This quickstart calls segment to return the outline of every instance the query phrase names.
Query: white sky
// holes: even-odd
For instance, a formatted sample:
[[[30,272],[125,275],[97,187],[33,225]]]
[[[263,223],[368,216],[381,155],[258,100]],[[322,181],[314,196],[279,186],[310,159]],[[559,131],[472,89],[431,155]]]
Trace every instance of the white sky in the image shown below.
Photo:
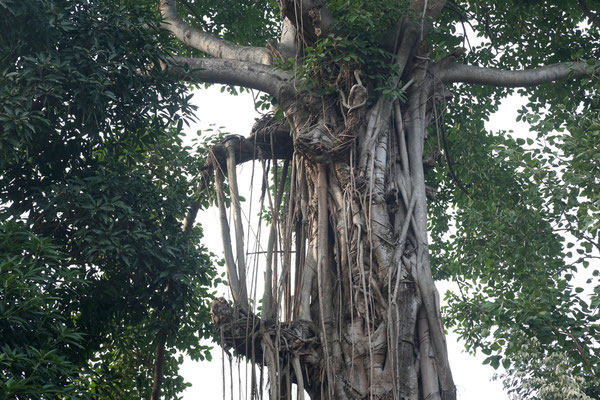
[[[198,129],[204,130],[212,125],[223,127],[225,132],[247,136],[257,115],[254,111],[252,98],[247,92],[236,97],[220,92],[220,87],[214,86],[198,92],[194,97],[194,102],[199,108],[197,114],[199,122],[186,130],[193,134]],[[458,342],[455,334],[451,331],[447,337],[450,363],[458,392],[458,399],[463,400],[507,400],[508,396],[504,392],[500,381],[490,381],[495,371],[489,366],[482,365],[483,355],[473,357],[463,351],[464,345]],[[212,361],[194,362],[188,359],[184,363],[180,372],[193,386],[184,393],[184,400],[224,398],[223,391],[223,357],[221,349],[215,345]],[[498,112],[494,114],[486,124],[486,128],[493,131],[504,130],[512,130],[521,134],[528,132],[528,125],[522,122],[516,122],[517,110],[526,101],[518,96],[512,96],[504,101]],[[214,208],[203,212],[198,217],[197,222],[201,223],[205,232],[204,242],[210,250],[221,256],[222,248],[217,216],[217,210]],[[243,363],[239,366],[233,365],[233,375],[229,371],[229,362],[225,356],[225,386],[229,388],[232,376],[236,387],[241,382],[245,382],[247,367]],[[441,295],[451,286],[438,284]],[[244,197],[244,179],[240,179],[240,194]],[[246,399],[245,393],[236,391],[235,398]],[[227,288],[220,290],[219,294],[228,297]],[[231,398],[228,391],[227,398]]]

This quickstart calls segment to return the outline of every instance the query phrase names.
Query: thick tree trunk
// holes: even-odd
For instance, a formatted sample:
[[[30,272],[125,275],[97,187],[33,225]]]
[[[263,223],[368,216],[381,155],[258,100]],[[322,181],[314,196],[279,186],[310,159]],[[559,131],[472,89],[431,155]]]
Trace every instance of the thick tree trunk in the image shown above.
[[[431,120],[437,128],[438,103],[448,98],[444,84],[455,82],[512,87],[534,85],[568,77],[590,76],[597,72],[598,63],[561,63],[524,71],[505,71],[454,63],[465,50],[460,48],[435,63],[430,60],[424,45],[430,25],[437,20],[448,0],[409,0],[397,21],[380,21],[386,37],[371,40],[378,48],[393,53],[389,82],[376,77],[362,77],[378,81],[362,84],[358,66],[320,52],[314,75],[323,76],[328,90],[334,86],[338,93],[316,98],[306,87],[312,85],[300,78],[310,56],[321,38],[369,37],[370,27],[364,32],[345,32],[326,2],[307,0],[277,0],[283,17],[280,43],[261,48],[242,46],[227,42],[183,21],[176,8],[176,0],[160,0],[165,28],[182,41],[211,57],[169,59],[169,72],[184,79],[238,85],[263,91],[276,98],[286,118],[287,125],[273,118],[260,121],[250,138],[231,137],[213,149],[214,162],[206,169],[215,172],[228,276],[235,306],[231,307],[223,298],[213,302],[213,317],[224,345],[268,368],[271,399],[291,399],[292,382],[298,385],[298,399],[303,399],[304,388],[312,399],[456,399],[456,394],[447,359],[445,340],[439,310],[439,298],[431,275],[427,235],[427,194],[423,168],[425,139]],[[261,316],[254,315],[252,308],[259,298],[249,299],[243,232],[235,164],[254,159],[271,160],[276,192],[268,197],[272,220],[265,263],[265,281]],[[401,80],[406,101],[382,97],[373,102],[367,87],[398,87]],[[230,187],[235,253],[227,217],[224,182],[226,176]],[[284,70],[290,57],[295,60],[296,71]],[[286,61],[276,69],[269,66],[276,57]],[[186,223],[193,220],[197,208],[192,209]],[[274,161],[286,160],[281,171]],[[270,186],[265,172],[265,187]]]
[[[423,166],[423,150],[427,129],[440,101],[446,98],[440,77],[454,57],[432,66],[421,40],[427,29],[423,21],[437,16],[446,1],[414,2],[414,8],[422,17],[420,23],[406,17],[394,28],[396,76],[390,78],[395,88],[402,78],[405,101],[383,96],[369,103],[368,84],[361,81],[360,71],[341,64],[335,82],[337,94],[317,97],[293,85],[276,93],[290,129],[291,159],[284,169],[272,168],[276,182],[280,182],[269,202],[272,212],[272,224],[267,254],[262,316],[258,318],[248,308],[243,243],[235,168],[236,160],[247,159],[250,152],[240,139],[215,150],[214,167],[219,187],[227,169],[235,227],[237,262],[231,245],[223,195],[217,196],[222,216],[227,268],[236,307],[232,308],[222,300],[214,302],[213,314],[224,344],[268,367],[271,399],[291,399],[292,382],[306,390],[312,399],[360,399],[449,400],[457,398],[447,359],[445,340],[439,310],[439,299],[430,271],[427,234],[427,197]],[[285,141],[274,127],[268,134],[271,122],[258,127],[249,141],[255,144],[257,158],[286,158],[273,144]],[[272,138],[270,147],[259,144],[260,131]],[[284,185],[288,169],[290,173],[288,193],[283,197]],[[317,36],[323,33],[323,19],[315,19],[321,22],[313,32]],[[295,7],[287,9],[289,21],[295,20]]]
[[[284,254],[279,265],[273,262],[273,254],[268,258],[265,287],[262,320],[245,309],[243,302],[238,311],[231,310],[223,301],[216,302],[213,313],[225,343],[269,368],[271,399],[290,398],[291,381],[306,389],[312,399],[455,399],[455,390],[448,364],[437,293],[430,272],[426,226],[427,200],[423,167],[423,145],[428,126],[435,109],[436,89],[433,80],[424,79],[427,64],[412,64],[406,103],[382,97],[367,111],[365,90],[357,74],[346,105],[338,108],[327,105],[328,99],[313,99],[309,102],[290,102],[286,112],[291,129],[294,150],[291,162],[291,180],[288,196],[275,193],[273,208],[287,210],[287,215],[279,218],[279,212],[273,213],[273,237],[283,238],[275,247],[270,240],[269,250]],[[232,196],[238,195],[235,180],[230,180]],[[238,207],[236,200],[232,199],[232,207]]]

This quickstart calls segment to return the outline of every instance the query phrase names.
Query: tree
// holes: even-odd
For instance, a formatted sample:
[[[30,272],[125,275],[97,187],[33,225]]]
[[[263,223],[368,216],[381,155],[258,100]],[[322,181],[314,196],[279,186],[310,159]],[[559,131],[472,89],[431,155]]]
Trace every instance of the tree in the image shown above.
[[[159,34],[158,19],[150,10],[109,1],[82,2],[66,0],[2,1],[0,8],[0,222],[0,399],[98,398],[138,399],[150,397],[155,376],[159,375],[164,395],[173,398],[186,386],[177,371],[182,351],[195,358],[204,358],[207,348],[198,344],[198,339],[211,336],[209,310],[210,288],[215,281],[214,258],[199,244],[202,233],[199,227],[180,229],[192,196],[202,152],[195,154],[181,144],[182,121],[193,111],[186,88],[159,68],[168,47]]]
[[[598,1],[540,2],[447,2],[442,0],[314,2],[310,0],[249,3],[235,0],[208,2],[160,0],[161,21],[151,15],[156,1],[0,0],[0,214],[6,222],[0,228],[0,337],[5,339],[0,352],[0,396],[5,398],[90,397],[110,398],[175,397],[184,384],[177,374],[177,350],[203,357],[197,338],[211,335],[206,324],[210,282],[215,277],[211,258],[198,243],[202,231],[193,223],[197,210],[210,202],[214,188],[221,215],[226,267],[235,304],[217,298],[211,307],[222,344],[269,370],[271,398],[291,398],[292,382],[315,398],[360,398],[451,399],[456,397],[445,349],[444,329],[433,279],[454,279],[461,293],[450,296],[444,322],[458,330],[471,350],[483,350],[489,364],[517,372],[505,382],[515,394],[547,399],[566,395],[599,397],[598,267],[589,274],[596,284],[588,298],[573,286],[576,274],[598,256],[599,158],[598,78]],[[186,88],[177,82],[220,83],[263,91],[260,103],[275,110],[257,123],[250,137],[231,136],[212,148],[210,162],[180,145],[183,120],[192,113]],[[266,162],[263,217],[270,222],[264,294],[253,295],[247,287],[244,238],[236,164],[257,159]],[[542,145],[483,130],[483,122],[513,86],[531,100],[521,112],[538,133]],[[462,30],[471,23],[483,41],[471,48]],[[225,207],[233,210],[235,257]],[[556,391],[543,386],[559,374],[563,383]],[[170,42],[158,25],[178,39]]]
[[[274,103],[275,112],[258,121],[249,137],[232,136],[212,150],[213,160],[204,170],[214,175],[227,273],[234,305],[217,298],[211,308],[223,345],[268,368],[271,399],[291,398],[292,382],[314,399],[455,399],[456,393],[447,359],[443,325],[434,278],[456,280],[462,293],[450,297],[446,323],[456,326],[470,349],[488,353],[487,364],[525,369],[536,364],[519,352],[522,332],[539,340],[538,358],[552,352],[564,352],[569,362],[568,373],[583,376],[587,395],[598,394],[598,290],[586,301],[571,284],[577,267],[587,267],[598,242],[598,112],[599,6],[596,1],[542,2],[420,1],[284,1],[249,4],[235,0],[215,2],[160,0],[163,25],[182,45],[164,66],[173,75],[191,82],[219,83],[264,91],[262,104]],[[270,229],[263,294],[250,299],[236,165],[254,158],[269,162],[272,178],[267,178]],[[531,101],[521,112],[546,144],[537,150],[531,142],[483,130],[483,122],[510,89],[515,87]],[[466,25],[472,25],[483,41],[467,50]],[[233,216],[235,253],[226,212],[229,204]],[[563,245],[566,239],[558,232],[568,232],[578,241]],[[253,307],[262,300],[260,313]],[[568,253],[573,246],[580,256]]]

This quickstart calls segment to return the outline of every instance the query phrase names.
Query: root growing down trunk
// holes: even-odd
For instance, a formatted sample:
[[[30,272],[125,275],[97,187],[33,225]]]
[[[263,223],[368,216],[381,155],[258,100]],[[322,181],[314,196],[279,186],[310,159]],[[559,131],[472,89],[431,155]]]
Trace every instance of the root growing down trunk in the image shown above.
[[[216,172],[217,191],[223,193],[223,175],[228,175],[237,258],[232,247],[223,195],[218,196],[228,275],[235,302],[233,308],[221,299],[214,302],[213,315],[224,345],[268,368],[271,399],[291,398],[292,383],[306,390],[312,399],[454,399],[456,395],[448,363],[437,292],[430,271],[426,228],[427,198],[423,167],[423,143],[437,96],[433,80],[426,79],[427,61],[412,63],[405,104],[382,96],[368,111],[365,101],[349,95],[341,111],[316,101],[322,112],[316,120],[314,111],[294,108],[295,102],[286,111],[292,134],[276,136],[282,149],[293,148],[288,157],[274,147],[254,145],[254,158],[271,161],[279,183],[270,202],[272,223],[267,258],[262,312],[260,316],[248,309],[243,229],[239,220],[240,208],[235,166],[239,159],[249,158],[248,146],[269,123],[259,122],[252,136],[244,142],[238,139],[224,145],[227,151],[216,152],[212,167]],[[365,89],[356,73],[353,93]],[[278,158],[289,160],[284,168],[275,168]],[[288,193],[283,195],[286,180]]]

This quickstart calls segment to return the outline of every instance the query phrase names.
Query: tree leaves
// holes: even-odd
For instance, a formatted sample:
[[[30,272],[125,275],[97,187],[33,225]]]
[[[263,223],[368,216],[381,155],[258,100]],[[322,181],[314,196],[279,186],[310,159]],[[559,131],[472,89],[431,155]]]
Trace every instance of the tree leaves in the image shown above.
[[[3,223],[0,227],[0,281],[2,285],[0,292],[0,334],[3,338],[0,350],[0,367],[3,377],[0,387],[0,397],[5,398],[22,398],[42,399],[49,395],[70,396],[74,398],[92,398],[78,376],[81,369],[73,362],[73,352],[80,350],[84,342],[83,334],[71,326],[67,300],[65,295],[74,290],[84,288],[86,283],[76,271],[59,267],[64,255],[47,239],[34,235],[19,224]]]
[[[185,234],[180,227],[192,198],[197,197],[190,176],[198,174],[198,159],[181,143],[181,126],[192,110],[186,88],[165,74],[159,66],[166,49],[164,40],[157,36],[158,19],[143,9],[106,0],[81,5],[71,1],[34,0],[19,2],[5,2],[0,6],[9,11],[0,13],[0,123],[0,215],[13,223],[3,228],[53,242],[29,256],[25,240],[5,239],[13,247],[0,254],[1,301],[0,324],[7,345],[0,352],[0,374],[8,378],[2,392],[33,399],[55,395],[109,398],[147,398],[151,385],[157,331],[167,332],[165,394],[172,397],[186,386],[176,370],[181,361],[175,351],[187,352],[196,358],[204,357],[208,348],[190,342],[210,336],[208,308],[214,275],[213,256],[200,245],[201,230],[193,227]],[[41,377],[29,372],[36,365]]]

